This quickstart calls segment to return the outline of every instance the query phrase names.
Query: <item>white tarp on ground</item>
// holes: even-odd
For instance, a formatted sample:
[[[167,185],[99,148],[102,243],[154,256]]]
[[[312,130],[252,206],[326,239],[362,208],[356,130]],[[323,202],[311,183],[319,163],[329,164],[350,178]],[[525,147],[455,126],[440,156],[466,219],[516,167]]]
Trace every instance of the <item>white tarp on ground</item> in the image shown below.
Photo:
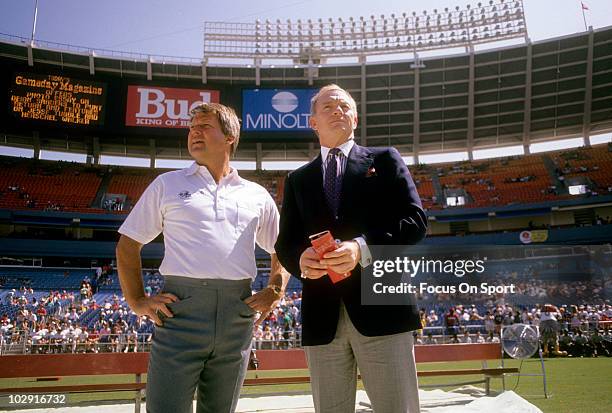
[[[540,409],[531,404],[512,391],[508,391],[494,397],[484,397],[484,392],[480,389],[470,386],[466,386],[451,392],[439,390],[433,390],[429,391],[419,390],[421,413],[542,413]],[[309,394],[299,396],[282,396],[251,398],[243,398],[239,401],[237,412],[244,413],[314,413],[312,398]],[[357,394],[357,401],[356,412],[364,413],[373,411],[362,404],[370,401],[365,392],[360,390]]]
[[[512,391],[507,391],[496,396],[486,397],[481,389],[470,386],[466,386],[450,392],[439,390],[428,391],[420,390],[421,413],[542,413],[540,409],[531,404]],[[281,396],[245,397],[240,399],[237,410],[240,413],[314,413],[312,398],[310,395]],[[36,409],[19,410],[19,413],[134,413],[134,404],[124,404],[122,405],[113,405]],[[361,404],[369,401],[365,392],[360,390],[357,394],[356,412],[363,413],[372,412]],[[143,406],[141,412],[147,411]]]

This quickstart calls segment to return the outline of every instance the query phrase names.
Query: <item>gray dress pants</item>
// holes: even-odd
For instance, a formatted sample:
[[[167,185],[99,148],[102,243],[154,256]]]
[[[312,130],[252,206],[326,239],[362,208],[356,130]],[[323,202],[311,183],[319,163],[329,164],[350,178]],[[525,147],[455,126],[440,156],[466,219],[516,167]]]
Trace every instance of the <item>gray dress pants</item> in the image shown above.
[[[419,398],[412,332],[384,336],[366,337],[359,333],[352,323],[342,302],[335,338],[330,344],[305,347],[306,354],[311,376],[311,383],[316,413],[354,413],[356,400],[357,366],[362,377],[364,387],[370,400],[374,413],[419,413]]]
[[[251,295],[251,280],[194,279],[186,277],[165,276],[164,292],[174,293],[181,300],[168,305],[175,317],[163,319],[163,327],[156,326],[149,363],[146,394],[146,407],[148,413],[183,413],[192,412],[194,394],[197,388],[197,413],[231,413],[235,411],[241,387],[245,377],[250,353],[254,316],[255,312],[242,300]]]

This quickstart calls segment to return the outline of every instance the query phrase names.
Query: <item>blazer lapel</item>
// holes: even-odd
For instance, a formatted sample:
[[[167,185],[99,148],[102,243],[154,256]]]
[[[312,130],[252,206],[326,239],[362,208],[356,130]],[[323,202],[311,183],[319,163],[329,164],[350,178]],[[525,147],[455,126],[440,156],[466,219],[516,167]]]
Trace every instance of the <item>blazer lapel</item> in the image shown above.
[[[346,207],[350,206],[350,203],[353,198],[355,193],[359,193],[361,186],[361,184],[366,177],[368,170],[373,162],[372,153],[365,148],[355,144],[352,149],[347,160],[346,170],[343,176],[340,205],[339,210],[341,215]]]
[[[333,218],[324,195],[323,186],[323,182],[322,161],[320,153],[304,170],[303,179],[302,181],[304,198],[304,214],[309,215],[309,222],[315,223],[315,228],[322,228],[329,229],[333,222]]]

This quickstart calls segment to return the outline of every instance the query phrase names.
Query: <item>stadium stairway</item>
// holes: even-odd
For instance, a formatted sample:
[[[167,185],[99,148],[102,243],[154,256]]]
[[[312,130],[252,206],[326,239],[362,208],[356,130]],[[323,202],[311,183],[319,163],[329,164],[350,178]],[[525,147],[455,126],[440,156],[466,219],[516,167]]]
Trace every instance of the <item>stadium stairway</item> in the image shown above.
[[[555,193],[558,195],[565,195],[569,194],[568,190],[566,186],[563,182],[559,180],[556,171],[556,166],[553,160],[547,155],[543,155],[541,156],[544,165],[547,171],[551,181],[556,188]]]
[[[430,175],[432,180],[432,184],[434,191],[434,193],[438,200],[444,200],[444,192],[440,183],[440,181],[436,173],[432,172]],[[441,202],[444,203],[444,201]]]
[[[112,174],[106,171],[103,176],[98,189],[94,198],[90,206],[93,208],[102,208],[102,202],[106,193],[112,178]]]

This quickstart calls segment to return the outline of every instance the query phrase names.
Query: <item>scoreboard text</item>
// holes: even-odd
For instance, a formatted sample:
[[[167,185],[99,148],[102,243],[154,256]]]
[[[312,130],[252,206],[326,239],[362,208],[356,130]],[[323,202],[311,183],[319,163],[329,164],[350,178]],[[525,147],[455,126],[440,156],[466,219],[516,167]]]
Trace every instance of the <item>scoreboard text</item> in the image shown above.
[[[11,110],[19,119],[38,120],[74,125],[103,125],[106,93],[106,84],[92,81],[74,79],[69,77],[52,75],[30,74],[18,73],[14,76],[10,93]]]

